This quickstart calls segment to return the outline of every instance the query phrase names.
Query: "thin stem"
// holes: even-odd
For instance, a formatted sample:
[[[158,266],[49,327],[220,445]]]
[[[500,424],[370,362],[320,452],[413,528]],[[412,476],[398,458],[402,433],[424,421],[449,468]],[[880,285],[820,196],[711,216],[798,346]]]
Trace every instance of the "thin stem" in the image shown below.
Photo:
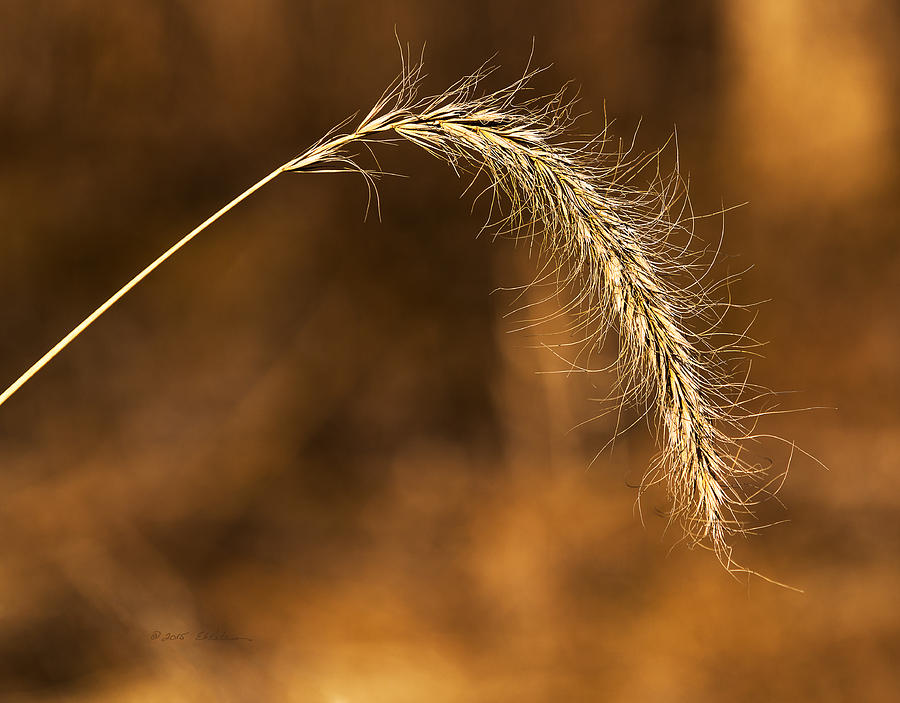
[[[285,171],[285,165],[282,165],[239,195],[182,238],[134,277],[101,305],[47,352],[0,395],[0,406],[4,403],[60,352],[127,293],[136,286],[154,270],[168,259],[197,235],[241,202]]]

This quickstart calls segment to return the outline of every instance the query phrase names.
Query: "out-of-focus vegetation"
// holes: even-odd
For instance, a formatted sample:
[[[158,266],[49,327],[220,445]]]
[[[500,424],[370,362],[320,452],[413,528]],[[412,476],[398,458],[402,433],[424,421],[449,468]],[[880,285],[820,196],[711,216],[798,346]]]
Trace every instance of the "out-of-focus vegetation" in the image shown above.
[[[900,334],[895,295],[900,283],[899,12],[888,3],[787,1],[603,3],[411,2],[30,2],[11,0],[0,11],[0,377],[11,380],[125,280],[225,201],[357,109],[367,109],[400,68],[392,31],[415,45],[428,41],[426,91],[440,90],[500,49],[501,82],[518,76],[535,41],[535,63],[553,65],[536,80],[549,91],[571,78],[581,85],[584,133],[600,131],[604,101],[618,133],[647,151],[663,143],[676,123],[680,158],[698,213],[750,201],[726,215],[721,274],[752,268],[732,289],[736,302],[763,300],[753,334],[767,343],[752,380],[783,391],[785,408],[837,407],[766,419],[760,430],[796,441],[830,466],[828,473],[796,453],[781,498],[760,508],[761,523],[790,519],[737,546],[744,563],[807,591],[803,596],[754,580],[749,588],[729,578],[710,554],[670,547],[659,493],[646,494],[641,527],[633,489],[655,453],[652,433],[640,421],[585,470],[616,428],[615,413],[575,428],[601,409],[588,398],[607,395],[612,377],[535,373],[563,368],[533,334],[509,333],[511,296],[490,291],[527,282],[536,272],[525,248],[475,235],[488,210],[457,199],[466,182],[409,148],[379,150],[384,169],[417,176],[382,182],[382,220],[363,221],[366,187],[354,176],[293,176],[279,179],[183,251],[73,345],[0,411],[0,699],[12,701],[224,700],[375,701],[885,700],[899,685],[894,663],[900,655],[900,403]],[[783,467],[791,448],[773,440],[759,454]],[[700,221],[697,234],[716,245],[722,219]],[[253,640],[196,640],[199,631]]]

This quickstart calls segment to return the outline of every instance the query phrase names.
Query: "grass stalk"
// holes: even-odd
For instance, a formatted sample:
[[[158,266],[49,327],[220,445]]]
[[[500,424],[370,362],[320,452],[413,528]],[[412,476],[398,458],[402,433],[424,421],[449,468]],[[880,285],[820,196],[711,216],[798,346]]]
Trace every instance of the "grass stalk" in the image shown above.
[[[498,92],[477,94],[479,83],[491,70],[483,68],[437,96],[419,100],[416,92],[422,79],[421,64],[405,65],[403,72],[352,131],[341,132],[349,122],[344,122],[300,155],[283,164],[228,203],[157,258],[73,329],[0,395],[1,406],[86,329],[172,255],[229,211],[282,173],[359,171],[373,187],[379,172],[359,165],[360,154],[374,141],[405,140],[449,163],[455,170],[487,175],[494,203],[507,203],[510,211],[499,224],[499,231],[537,238],[557,289],[574,291],[564,310],[577,310],[582,342],[594,349],[608,329],[618,329],[622,351],[620,361],[622,386],[632,397],[645,402],[659,429],[660,456],[645,482],[664,481],[672,503],[671,518],[679,521],[691,543],[709,546],[729,568],[734,566],[727,537],[745,531],[743,520],[762,489],[750,490],[761,469],[745,460],[741,444],[750,436],[745,427],[752,414],[743,410],[747,383],[730,380],[729,354],[741,353],[740,339],[733,344],[715,345],[719,316],[712,298],[715,287],[702,284],[699,276],[683,287],[674,282],[691,274],[695,261],[670,244],[670,236],[691,226],[694,219],[685,215],[686,199],[678,200],[678,173],[667,179],[657,173],[649,186],[634,186],[635,176],[658,162],[651,156],[630,158],[627,151],[607,152],[605,136],[583,143],[566,138],[573,104],[562,93],[546,98],[523,98],[533,72]],[[692,331],[687,320],[706,319],[711,325],[703,332]]]

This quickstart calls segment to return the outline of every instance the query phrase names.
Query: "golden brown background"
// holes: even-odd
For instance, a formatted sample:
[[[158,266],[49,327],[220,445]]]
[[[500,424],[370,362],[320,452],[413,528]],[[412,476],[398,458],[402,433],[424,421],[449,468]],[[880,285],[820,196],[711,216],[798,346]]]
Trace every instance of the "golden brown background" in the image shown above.
[[[737,546],[743,562],[807,592],[732,580],[709,553],[672,546],[657,493],[644,499],[645,527],[634,510],[635,484],[654,453],[652,432],[641,422],[586,469],[613,429],[614,416],[572,429],[595,414],[611,378],[538,374],[561,366],[504,317],[512,300],[492,289],[526,282],[535,269],[524,248],[476,234],[485,213],[458,199],[464,185],[448,168],[409,147],[380,149],[385,167],[415,176],[382,183],[383,220],[363,221],[366,191],[358,176],[284,176],[208,231],[124,300],[0,411],[0,701],[309,701],[314,702],[891,700],[900,684],[900,472],[900,322],[900,199],[900,8],[889,1],[750,0],[730,2],[333,2],[205,0],[3,0],[0,11],[0,377],[10,381],[123,282],[233,195],[306,146],[347,114],[370,105],[400,68],[393,30],[416,47],[428,41],[426,91],[437,92],[499,50],[497,86],[520,75],[534,39],[536,64],[554,64],[536,83],[549,91],[571,78],[582,88],[585,133],[600,128],[604,99],[618,135],[629,139],[642,116],[638,147],[652,150],[677,126],[681,159],[698,212],[750,202],[726,216],[721,275],[754,266],[733,289],[741,303],[764,299],[754,333],[768,344],[752,378],[778,390],[799,390],[784,406],[838,408],[772,417],[760,429],[795,440],[827,463],[829,471],[796,454],[778,506],[764,506],[760,521],[791,520]],[[771,440],[759,452],[783,468],[790,448]],[[701,224],[698,234],[715,243],[721,220]],[[253,640],[196,641],[202,630]],[[190,633],[184,641],[153,641],[155,631]]]

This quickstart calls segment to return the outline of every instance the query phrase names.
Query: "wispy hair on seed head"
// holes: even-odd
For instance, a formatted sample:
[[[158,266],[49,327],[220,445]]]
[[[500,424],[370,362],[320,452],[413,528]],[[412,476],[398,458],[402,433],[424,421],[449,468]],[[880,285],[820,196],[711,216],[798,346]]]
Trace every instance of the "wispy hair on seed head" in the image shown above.
[[[690,209],[686,183],[676,169],[666,176],[660,167],[660,152],[639,155],[608,137],[608,122],[599,136],[587,140],[570,136],[575,102],[566,88],[548,97],[531,97],[529,83],[539,70],[527,69],[522,77],[499,91],[481,92],[482,81],[496,69],[486,64],[439,95],[424,98],[417,95],[424,77],[422,61],[411,61],[407,52],[400,75],[359,122],[348,118],[307,150],[284,164],[229,203],[146,268],[58,344],[0,396],[0,404],[123,295],[184,244],[243,199],[281,173],[355,171],[363,175],[378,206],[376,180],[383,172],[361,165],[362,148],[373,157],[372,142],[407,141],[448,163],[457,173],[473,174],[472,185],[486,177],[491,213],[507,208],[504,215],[490,218],[492,232],[527,239],[543,263],[535,283],[551,285],[553,295],[567,295],[558,313],[572,318],[567,345],[590,357],[610,329],[619,332],[618,386],[614,394],[642,404],[655,425],[660,452],[643,481],[639,495],[653,483],[663,483],[671,500],[670,519],[679,522],[689,543],[710,547],[730,570],[742,570],[731,558],[730,536],[750,531],[751,508],[773,485],[762,481],[763,468],[747,459],[744,444],[751,439],[756,415],[747,408],[764,395],[737,372],[749,349],[745,333],[730,339],[718,330],[723,313],[733,304],[720,299],[730,280],[707,282],[711,266],[702,264],[706,250],[691,252],[695,217]]]
[[[321,142],[289,165],[287,170],[302,171],[325,162],[356,168],[371,178],[374,174],[358,167],[347,146],[389,132],[412,143],[450,164],[458,174],[464,171],[487,175],[492,211],[505,202],[510,210],[492,225],[495,233],[529,238],[546,264],[539,279],[570,295],[559,312],[574,314],[575,323],[568,331],[588,354],[601,343],[607,330],[618,330],[621,351],[619,361],[621,395],[642,402],[654,419],[661,451],[641,487],[663,481],[671,499],[671,518],[680,522],[690,542],[711,547],[728,567],[735,567],[727,537],[747,531],[752,506],[769,486],[760,482],[762,468],[744,458],[743,443],[750,438],[753,416],[745,406],[761,394],[736,374],[735,362],[746,355],[745,334],[729,342],[716,328],[729,301],[716,302],[722,282],[707,283],[701,265],[704,251],[692,253],[672,241],[681,233],[691,243],[694,217],[690,209],[686,185],[676,170],[665,176],[660,169],[659,152],[639,156],[621,147],[611,149],[606,130],[593,140],[576,140],[565,137],[573,121],[573,103],[564,90],[545,98],[525,97],[534,70],[503,89],[479,94],[480,83],[493,69],[485,65],[438,96],[418,98],[422,63],[405,63],[402,75],[349,135]],[[649,183],[637,184],[650,171]]]

